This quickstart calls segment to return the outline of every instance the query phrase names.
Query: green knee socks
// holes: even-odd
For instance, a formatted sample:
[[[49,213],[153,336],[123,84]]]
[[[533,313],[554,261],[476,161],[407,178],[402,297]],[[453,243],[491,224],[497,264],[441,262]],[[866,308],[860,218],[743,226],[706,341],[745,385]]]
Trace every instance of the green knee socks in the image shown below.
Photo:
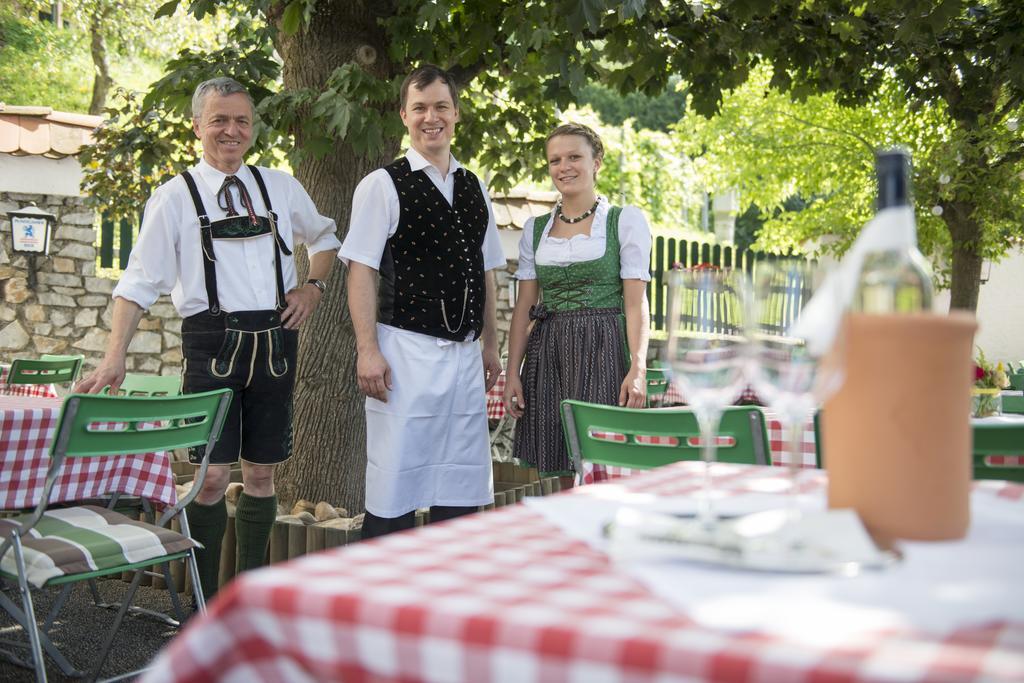
[[[225,500],[222,496],[219,501],[211,505],[203,505],[194,500],[187,506],[186,511],[191,537],[204,547],[195,549],[199,576],[205,597],[208,601],[216,593],[219,582],[219,572],[222,542],[227,522],[227,512]]]
[[[265,566],[270,533],[277,516],[277,500],[276,495],[261,497],[250,496],[243,492],[240,496],[236,507],[235,524],[237,543],[237,572]]]

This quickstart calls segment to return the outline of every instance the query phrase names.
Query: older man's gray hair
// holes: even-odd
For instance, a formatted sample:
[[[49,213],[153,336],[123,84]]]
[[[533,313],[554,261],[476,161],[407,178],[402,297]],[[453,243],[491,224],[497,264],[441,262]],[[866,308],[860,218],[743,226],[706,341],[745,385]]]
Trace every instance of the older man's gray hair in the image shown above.
[[[240,83],[232,78],[223,76],[210,79],[199,84],[194,91],[191,104],[193,120],[200,120],[201,118],[206,99],[212,91],[221,96],[227,96],[238,93],[245,94],[255,115],[255,104],[248,90]]]

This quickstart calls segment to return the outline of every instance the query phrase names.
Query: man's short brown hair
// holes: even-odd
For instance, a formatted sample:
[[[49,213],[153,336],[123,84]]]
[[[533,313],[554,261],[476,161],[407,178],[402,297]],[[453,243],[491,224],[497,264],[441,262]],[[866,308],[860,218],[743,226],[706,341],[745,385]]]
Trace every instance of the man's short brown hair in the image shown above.
[[[400,108],[404,112],[410,85],[415,85],[418,90],[422,90],[439,80],[448,87],[454,107],[458,110],[459,104],[458,88],[452,75],[447,71],[433,64],[426,64],[415,69],[403,81],[400,92]]]

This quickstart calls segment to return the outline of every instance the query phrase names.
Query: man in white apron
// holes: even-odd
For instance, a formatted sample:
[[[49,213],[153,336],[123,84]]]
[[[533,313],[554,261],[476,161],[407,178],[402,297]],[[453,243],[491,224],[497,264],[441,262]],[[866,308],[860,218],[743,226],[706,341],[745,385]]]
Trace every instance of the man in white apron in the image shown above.
[[[78,391],[96,392],[108,385],[116,391],[125,377],[127,348],[143,314],[162,294],[168,293],[182,319],[183,393],[194,393],[226,387],[234,391],[222,434],[212,453],[201,492],[186,510],[192,537],[204,546],[196,552],[203,592],[208,599],[217,590],[221,547],[228,517],[223,493],[230,481],[230,465],[241,459],[244,488],[236,507],[237,570],[241,571],[263,565],[277,509],[273,478],[275,466],[292,455],[292,393],[294,385],[298,327],[319,306],[338,246],[334,220],[320,215],[304,188],[289,173],[243,164],[252,142],[254,105],[244,85],[222,76],[199,84],[193,97],[193,129],[203,146],[203,158],[196,166],[156,188],[147,204],[138,242],[113,295],[113,317],[106,355],[97,370],[79,384]],[[299,286],[292,251],[297,244],[306,244],[310,262],[309,279]],[[205,446],[190,450],[193,463],[202,459]]]
[[[367,444],[366,509],[362,537],[369,538],[414,526],[415,509],[430,508],[432,522],[470,513],[494,500],[484,395],[501,373],[496,331],[494,276],[486,272],[506,265],[486,187],[451,156],[451,139],[459,117],[457,88],[451,74],[429,64],[412,72],[402,84],[400,114],[410,136],[411,148],[404,157],[364,178],[355,191],[349,232],[338,255],[348,267],[349,306],[357,340],[359,385],[366,398]]]

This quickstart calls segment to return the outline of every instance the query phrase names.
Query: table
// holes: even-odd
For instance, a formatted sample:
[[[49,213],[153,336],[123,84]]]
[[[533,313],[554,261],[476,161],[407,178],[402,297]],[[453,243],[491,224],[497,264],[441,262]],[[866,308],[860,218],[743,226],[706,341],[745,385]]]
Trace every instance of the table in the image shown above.
[[[755,631],[713,629],[664,601],[595,548],[568,535],[536,509],[519,504],[313,555],[240,576],[217,595],[207,615],[195,618],[158,658],[143,683],[238,681],[376,681],[514,682],[549,681],[664,683],[700,680],[805,682],[1022,680],[1024,673],[1024,619],[983,623],[942,634],[889,629],[839,644],[821,644],[811,632],[808,639],[783,638]],[[542,503],[621,494],[681,495],[699,487],[700,463],[682,462],[647,472],[617,483],[578,488],[566,494],[536,500]],[[726,496],[765,490],[765,482],[786,472],[766,467],[717,465],[716,481]],[[999,499],[1024,515],[1024,486],[987,481],[977,493]],[[802,471],[802,488],[822,494],[826,473]],[[722,569],[715,580],[730,580]]]
[[[786,453],[784,429],[781,422],[765,410],[766,425],[768,433],[772,463],[776,465],[788,464],[790,456]],[[486,395],[488,419],[500,422],[507,416],[502,399],[506,376],[504,370],[493,387]],[[804,427],[801,434],[801,468],[816,468],[816,440],[813,422],[808,422]],[[619,476],[620,468],[608,467],[606,476],[598,475],[597,481]],[[586,473],[583,478],[585,482],[595,480]],[[671,390],[665,394],[670,397],[677,396]]]
[[[58,397],[54,384],[16,384],[12,385],[5,383],[10,370],[10,366],[6,365],[0,365],[0,395],[23,396]]]
[[[0,396],[0,510],[14,510],[35,507],[43,490],[49,459],[49,449],[55,434],[62,403],[60,399],[35,396]],[[51,494],[51,502],[66,502],[99,497],[117,491],[136,497],[145,498],[161,505],[171,506],[178,502],[169,459],[165,453],[147,453],[130,456],[67,459]]]

